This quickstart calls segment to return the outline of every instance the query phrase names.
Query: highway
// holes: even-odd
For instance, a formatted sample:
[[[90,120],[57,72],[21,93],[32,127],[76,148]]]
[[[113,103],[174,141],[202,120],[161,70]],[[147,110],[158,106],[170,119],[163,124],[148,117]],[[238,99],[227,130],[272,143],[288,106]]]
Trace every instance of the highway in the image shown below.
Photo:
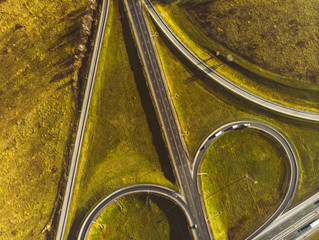
[[[319,218],[319,203],[317,202],[319,199],[319,193],[317,193],[297,206],[282,215],[278,218],[268,227],[260,234],[253,239],[256,240],[282,240],[280,239],[288,240],[303,239],[313,233],[312,229],[307,228],[300,232],[297,231],[304,227],[313,221]],[[317,227],[316,231],[319,230]]]
[[[140,1],[130,1],[124,0],[127,12],[139,51],[139,53],[144,65],[144,70],[147,76],[148,85],[154,100],[156,110],[160,120],[169,151],[182,192],[185,197],[185,200],[188,206],[195,224],[197,224],[197,229],[192,230],[196,239],[210,239],[210,234],[209,229],[206,223],[206,219],[204,213],[201,200],[196,189],[195,183],[192,178],[188,159],[184,149],[178,125],[163,76],[159,62],[151,37],[148,27],[143,14],[143,10]]]
[[[191,224],[193,223],[193,218],[192,220],[191,214],[187,205],[184,200],[184,197],[174,191],[164,187],[148,184],[142,184],[138,185],[132,185],[118,190],[114,192],[105,198],[101,201],[99,203],[89,214],[85,220],[82,224],[82,226],[78,235],[78,240],[85,240],[88,231],[91,225],[95,218],[99,215],[102,210],[106,207],[113,201],[119,198],[129,194],[138,193],[155,193],[159,195],[163,196],[171,200],[179,205],[186,215],[188,219]]]
[[[160,16],[152,4],[150,0],[144,0],[145,5],[148,11],[153,19],[161,30],[176,48],[193,64],[199,69],[212,79],[230,91],[241,97],[266,109],[295,118],[307,120],[319,122],[319,114],[300,110],[288,107],[271,101],[256,95],[248,91],[233,83],[229,80],[215,71],[203,61],[196,56],[173,32],[167,25]]]
[[[91,62],[90,68],[85,91],[84,97],[81,110],[81,113],[78,125],[76,137],[69,171],[67,184],[63,200],[63,203],[56,236],[56,240],[62,240],[64,235],[65,228],[67,221],[69,206],[70,205],[73,192],[74,182],[76,174],[82,143],[88,113],[90,104],[93,87],[94,86],[95,76],[97,69],[99,57],[100,52],[104,35],[105,27],[107,21],[109,5],[109,0],[104,0],[103,2],[101,14],[99,22],[97,34]]]
[[[171,158],[181,190],[181,195],[177,194],[174,198],[185,212],[190,224],[196,224],[198,228],[192,230],[195,239],[212,239],[211,234],[206,222],[205,213],[203,209],[203,203],[199,193],[197,178],[197,172],[201,160],[196,160],[202,158],[201,152],[195,159],[194,171],[191,171],[188,158],[184,148],[180,133],[178,124],[161,69],[146,21],[144,17],[140,1],[130,1],[124,0],[128,15],[139,52],[141,58],[143,62],[144,70],[147,76],[148,86],[152,95],[155,106],[164,134]],[[68,211],[71,200],[78,161],[93,87],[96,72],[98,64],[99,53],[101,48],[105,27],[108,15],[109,0],[104,0],[99,25],[87,84],[81,112],[75,144],[70,167],[68,180],[63,202],[56,239],[62,240],[64,233],[67,220]],[[117,197],[135,192],[139,192],[152,191],[170,198],[173,191],[153,185],[150,190],[150,185],[136,185],[122,189],[112,194],[99,203],[96,207],[90,214],[82,227],[80,237],[84,239],[90,223],[102,208]],[[286,195],[284,201],[274,215],[256,232],[249,237],[251,239],[268,226],[289,204],[293,196],[298,178],[298,166],[291,163],[290,185]],[[271,135],[279,142],[286,139],[282,134],[268,126],[255,122],[249,120],[251,126],[262,131],[266,132]],[[295,158],[294,152],[287,140],[284,149]],[[319,119],[296,116],[306,119],[318,121]],[[208,74],[211,70],[204,69]],[[225,130],[226,125],[220,127]]]
[[[212,132],[205,139],[200,145],[197,151],[194,159],[193,168],[193,178],[197,179],[198,170],[208,148],[217,138],[230,131],[240,131],[245,128],[243,124],[247,124],[247,128],[251,128],[256,129],[263,132],[267,134],[280,144],[287,156],[289,161],[290,171],[289,175],[290,177],[288,187],[284,199],[278,208],[268,220],[246,239],[252,239],[258,235],[280,216],[287,208],[290,204],[292,200],[297,188],[299,172],[298,161],[295,152],[293,148],[285,136],[277,130],[268,124],[259,121],[251,120],[243,120],[241,121],[236,121],[225,124]],[[199,193],[198,180],[196,182],[196,188]],[[233,130],[231,127],[235,125],[239,126]],[[216,136],[217,133],[219,133],[217,137]],[[206,146],[206,148],[202,147]]]

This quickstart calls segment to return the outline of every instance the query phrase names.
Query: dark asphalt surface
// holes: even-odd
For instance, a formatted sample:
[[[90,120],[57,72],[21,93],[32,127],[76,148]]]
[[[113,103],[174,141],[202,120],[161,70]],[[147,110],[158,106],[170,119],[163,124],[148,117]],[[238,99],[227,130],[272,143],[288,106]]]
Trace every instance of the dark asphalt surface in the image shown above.
[[[94,220],[100,213],[103,209],[113,201],[119,198],[129,194],[146,192],[155,193],[163,196],[170,199],[175,202],[183,209],[186,214],[189,210],[186,203],[184,202],[183,197],[174,191],[161,186],[159,186],[148,184],[141,184],[139,185],[132,185],[121,189],[116,191],[109,195],[100,202],[90,213],[85,220],[83,224],[78,235],[78,240],[85,240],[89,229],[91,225]]]
[[[125,1],[128,13],[132,26],[144,65],[144,69],[148,76],[149,86],[153,95],[161,121],[172,160],[174,164],[177,176],[179,180],[182,190],[191,213],[191,216],[198,228],[193,230],[195,236],[199,239],[210,239],[209,232],[203,210],[201,201],[194,182],[192,178],[188,162],[188,159],[185,153],[175,117],[169,98],[160,67],[151,38],[143,13],[141,6],[141,2],[137,0],[133,1]]]
[[[276,141],[280,144],[286,153],[289,161],[290,171],[289,178],[289,185],[285,196],[283,201],[279,207],[275,212],[263,225],[246,239],[252,239],[258,235],[280,216],[287,208],[290,204],[296,191],[297,187],[299,171],[298,165],[298,161],[294,150],[285,136],[277,130],[269,125],[265,123],[257,121],[251,120],[245,120],[243,121],[237,121],[225,124],[214,131],[203,141],[198,150],[195,156],[193,171],[193,178],[197,180],[197,174],[201,163],[209,146],[212,144],[215,139],[219,137],[215,137],[215,134],[220,131],[222,132],[222,135],[229,131],[239,131],[243,128],[243,124],[249,124],[249,128],[253,128],[261,131],[269,135]],[[232,129],[233,125],[238,125],[238,128]],[[199,193],[198,183],[196,180],[196,187]],[[206,146],[205,150],[202,146]]]
[[[317,193],[297,206],[287,212],[281,216],[268,228],[253,240],[280,240],[282,239],[287,240],[298,239],[298,238],[305,239],[301,236],[310,236],[313,232],[311,228],[307,228],[299,232],[297,231],[299,230],[315,220],[319,218],[319,203],[315,204],[319,199],[319,194]]]

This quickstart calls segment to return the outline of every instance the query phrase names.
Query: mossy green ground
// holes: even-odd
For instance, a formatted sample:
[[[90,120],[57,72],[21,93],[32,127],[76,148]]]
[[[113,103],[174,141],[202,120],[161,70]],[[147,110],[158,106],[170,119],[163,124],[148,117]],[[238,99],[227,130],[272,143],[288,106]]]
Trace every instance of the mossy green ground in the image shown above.
[[[187,3],[182,4],[177,2],[166,4],[161,4],[157,1],[154,1],[156,8],[167,23],[182,41],[202,59],[210,66],[223,75],[242,87],[258,95],[284,105],[296,108],[315,112],[319,112],[318,101],[319,103],[318,85],[287,76],[280,75],[274,72],[268,71],[243,57],[235,50],[249,48],[257,44],[248,42],[257,40],[242,33],[249,28],[249,34],[255,34],[256,30],[247,23],[243,24],[241,19],[235,25],[226,21],[237,21],[234,15],[223,14],[225,20],[220,22],[216,19],[212,20],[210,15],[210,11],[214,12],[222,11],[221,8],[234,8],[238,5],[242,6],[244,1],[239,1],[230,4],[229,1],[215,1],[204,4]],[[256,47],[260,50],[259,57],[269,58],[268,63],[289,73],[302,76],[302,74],[314,76],[318,65],[316,55],[318,45],[315,40],[311,40],[317,28],[304,28],[305,33],[302,36],[302,31],[294,37],[286,38],[285,34],[279,35],[266,33],[267,39],[262,41],[258,38],[263,45],[262,47]],[[223,27],[227,25],[230,29],[226,31],[224,28],[222,32],[229,32],[233,34],[237,33],[238,37],[231,39],[225,37],[224,41],[230,41],[233,45],[237,44],[233,51],[214,40],[215,34],[213,36],[206,34],[205,30],[219,28],[219,24],[224,24]],[[312,47],[302,48],[310,54],[302,53],[287,47],[294,48],[295,41],[300,40],[304,36]],[[258,16],[248,11],[243,13],[236,12],[236,16],[244,14],[250,17],[258,18]],[[267,3],[267,9],[265,10],[260,7],[259,11],[268,11],[267,14],[272,14],[271,8],[274,4]],[[235,60],[231,63],[227,62],[225,58],[228,55],[232,55]],[[277,26],[286,32],[287,21],[281,25]],[[245,26],[245,30],[236,31],[236,25]],[[199,20],[209,26],[205,28],[199,24]],[[265,19],[265,26],[271,24],[271,19],[268,23]],[[216,58],[216,50],[222,54]],[[273,56],[274,49],[277,49],[277,55]],[[223,6],[213,8],[214,4]],[[247,44],[241,44],[244,38]],[[312,61],[311,68],[307,62]],[[304,73],[294,73],[294,71],[301,71]],[[251,23],[256,27],[256,21]],[[272,17],[277,16],[274,11]],[[287,4],[282,4],[282,8],[286,5]],[[283,43],[287,48],[282,47]],[[279,51],[278,48],[285,48]],[[209,27],[214,24],[214,28]],[[298,5],[294,0],[293,3]],[[242,38],[238,41],[239,36]]]
[[[149,183],[160,184],[177,190],[173,173],[169,161],[169,156],[164,144],[161,132],[147,87],[134,44],[123,9],[122,1],[110,1],[109,16],[99,62],[98,70],[92,95],[92,99],[80,157],[78,171],[75,184],[73,197],[69,213],[68,222],[65,235],[67,239],[75,239],[81,223],[90,210],[103,198],[118,188],[137,183]]]
[[[207,172],[207,175],[201,175],[200,180],[208,218],[212,217],[210,224],[213,231],[214,239],[218,240],[225,239],[242,239],[247,234],[249,230],[257,229],[265,220],[282,202],[287,185],[288,175],[288,160],[283,150],[278,144],[263,133],[252,129],[242,129],[244,130],[231,131],[216,139],[208,150],[204,158],[199,172]],[[253,180],[258,182],[256,185]]]
[[[0,1],[0,123],[0,216],[0,239],[53,239],[54,230],[50,229],[57,205],[58,193],[61,189],[60,180],[70,156],[70,145],[76,121],[76,111],[77,94],[71,85],[71,75],[73,71],[74,53],[78,43],[80,27],[80,18],[84,15],[88,0],[35,1],[27,0],[21,1],[13,0],[11,1]]]
[[[256,119],[268,123],[284,133],[291,142],[297,153],[300,170],[298,189],[293,204],[295,204],[318,189],[319,181],[318,170],[319,172],[319,128],[318,124],[298,120],[289,118],[272,113],[259,108],[254,105],[231,94],[218,85],[213,83],[199,72],[174,50],[175,48],[166,40],[161,35],[153,39],[156,43],[158,52],[167,81],[171,95],[174,96],[173,101],[183,133],[188,131],[188,135],[184,135],[184,139],[188,148],[190,159],[193,158],[201,142],[207,135],[218,127],[228,122],[243,119]],[[153,27],[154,32],[158,30]]]
[[[100,240],[105,239],[120,240],[124,239],[145,240],[165,240],[169,239],[176,240],[183,240],[192,239],[190,235],[187,221],[183,212],[173,203],[168,200],[158,196],[150,194],[133,194],[120,198],[119,201],[123,207],[122,211],[119,205],[115,201],[106,207],[96,219],[95,221],[105,226],[103,231],[99,225],[95,224],[92,225],[88,233],[88,240]],[[179,222],[175,222],[177,218]]]

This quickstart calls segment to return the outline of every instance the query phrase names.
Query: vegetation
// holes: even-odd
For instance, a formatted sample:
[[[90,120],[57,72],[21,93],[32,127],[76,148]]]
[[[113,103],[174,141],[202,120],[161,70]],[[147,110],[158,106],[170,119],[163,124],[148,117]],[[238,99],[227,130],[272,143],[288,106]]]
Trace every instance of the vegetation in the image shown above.
[[[235,2],[231,1],[216,1],[208,3],[185,3],[178,5],[187,12],[191,22],[199,27],[210,38],[253,63],[265,69],[288,77],[292,79],[299,80],[311,85],[319,86],[319,70],[317,57],[318,45],[319,29],[316,23],[319,19],[318,13],[319,7],[318,2],[300,1],[292,0],[288,2],[279,3],[275,0],[269,1],[246,1],[240,0]]]
[[[174,177],[161,132],[147,88],[134,43],[121,1],[110,1],[109,17],[103,44],[88,118],[75,185],[73,198],[71,204],[66,231],[66,239],[75,239],[81,223],[89,211],[103,198],[118,188],[137,183],[155,183],[177,190]]]
[[[113,240],[132,239],[140,240],[145,239],[151,239],[158,240],[163,239],[182,240],[191,239],[186,218],[181,209],[168,200],[164,198],[155,195],[136,194],[119,198],[119,202],[123,208],[123,210],[115,201],[105,208],[95,221],[105,226],[103,230],[97,224],[93,224],[90,229],[88,235],[88,239],[90,240],[115,239]]]
[[[319,128],[318,124],[300,121],[296,119],[289,118],[272,113],[259,108],[246,101],[231,94],[218,85],[213,83],[199,72],[182,57],[161,34],[155,39],[158,52],[167,81],[171,95],[174,96],[173,101],[181,126],[182,132],[189,132],[183,137],[188,148],[190,159],[193,158],[201,142],[207,135],[218,127],[227,122],[242,119],[256,119],[268,123],[276,128],[286,135],[291,142],[295,149],[299,160],[300,173],[298,189],[293,204],[300,202],[304,198],[317,190],[319,185],[319,178],[318,174],[319,168]],[[158,30],[151,24],[153,32]]]
[[[295,26],[299,31],[293,39],[285,24],[291,19],[277,25],[276,29],[271,26],[273,18],[280,17],[277,11],[272,11],[271,7],[276,5],[293,10],[289,4],[275,4],[271,1],[263,4],[250,1],[251,9],[257,8],[254,4],[259,6],[257,11],[239,11],[246,6],[241,0],[234,3],[215,1],[203,4],[195,3],[183,3],[175,2],[168,4],[162,4],[158,1],[154,1],[158,10],[167,23],[189,48],[193,50],[200,58],[205,60],[208,65],[240,86],[258,95],[287,106],[311,111],[318,112],[318,86],[312,79],[316,76],[317,66],[316,51],[317,45],[313,39],[317,27],[304,28]],[[291,48],[298,48],[295,43],[299,41],[309,42],[310,46],[306,48],[302,47],[303,51],[291,50]],[[237,49],[251,49],[254,59],[250,59]],[[220,43],[214,38],[218,33],[207,33],[211,29],[219,33],[220,37],[225,42]],[[228,41],[237,46],[232,49],[224,44]],[[233,15],[224,13],[230,9],[235,9]],[[269,64],[281,70],[267,69]],[[247,17],[260,20],[248,20],[252,23],[247,23]],[[258,34],[267,36],[264,41]],[[310,9],[309,4],[316,4],[307,2],[307,9]],[[277,34],[271,32],[268,28],[273,29]],[[259,66],[260,61],[267,64]],[[259,12],[264,12],[261,18]],[[232,63],[226,60],[232,58]],[[279,28],[283,32],[277,33]],[[267,13],[273,16],[265,16]],[[262,21],[264,27],[260,27]],[[267,21],[263,18],[272,19]],[[240,34],[245,31],[249,33]],[[255,58],[259,61],[253,62]],[[317,13],[313,9],[313,14]],[[296,11],[292,18],[296,16]],[[231,21],[236,22],[234,25]],[[256,55],[257,50],[259,55]]]
[[[319,237],[319,233],[318,232],[316,233],[309,238],[307,239],[310,240],[317,240]]]
[[[0,231],[0,239],[53,239],[54,231],[57,221],[56,215],[60,201],[59,194],[63,187],[67,162],[70,157],[70,147],[77,116],[77,109],[78,93],[72,81],[79,73],[79,66],[74,65],[78,45],[81,38],[81,19],[87,12],[89,1],[85,0],[67,1],[69,0],[53,1],[10,0],[12,1],[0,1],[0,113],[0,202],[1,206]]]
[[[287,185],[288,175],[288,161],[284,151],[278,144],[263,133],[252,129],[243,129],[245,130],[232,131],[223,135],[214,142],[206,154],[201,165],[200,172],[207,172],[209,175],[201,175],[200,179],[207,212],[208,218],[212,217],[210,223],[214,235],[214,239],[242,239],[248,235],[250,231],[259,227],[269,215],[273,213],[282,202]],[[256,185],[254,181],[258,182]]]

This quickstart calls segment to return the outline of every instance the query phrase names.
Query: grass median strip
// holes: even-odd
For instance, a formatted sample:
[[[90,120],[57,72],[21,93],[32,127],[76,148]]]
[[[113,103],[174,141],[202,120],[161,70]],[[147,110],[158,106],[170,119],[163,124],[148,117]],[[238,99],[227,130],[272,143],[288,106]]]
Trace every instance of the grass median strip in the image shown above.
[[[199,72],[183,58],[167,40],[160,35],[154,38],[170,92],[174,104],[191,160],[193,158],[202,140],[211,132],[222,125],[228,122],[243,119],[256,119],[267,123],[273,126],[285,134],[296,150],[299,159],[300,175],[298,189],[293,204],[297,203],[315,191],[319,182],[318,172],[319,168],[318,158],[319,154],[319,128],[318,124],[296,120],[268,112],[253,105],[246,101],[231,94],[218,85],[213,83]],[[160,32],[155,27],[151,24],[153,32]]]
[[[102,48],[97,75],[93,92],[89,115],[82,148],[79,167],[77,174],[73,198],[70,209],[66,235],[68,239],[74,239],[81,223],[90,209],[104,197],[119,188],[136,183],[149,183],[160,184],[177,190],[174,176],[159,124],[157,120],[138,56],[123,7],[122,2],[115,0],[110,2],[109,16]]]
[[[87,237],[88,240],[99,240],[106,239],[118,240],[127,239],[137,239],[141,240],[146,239],[162,240],[166,239],[183,240],[192,239],[187,226],[188,224],[185,216],[181,209],[169,200],[159,196],[151,194],[132,194],[118,199],[118,203],[113,202],[102,211],[100,215],[96,219],[95,221],[105,227],[101,230],[101,225],[96,224],[92,224]]]
[[[223,24],[223,33],[227,32],[226,25],[230,28],[235,24],[227,24],[223,22],[219,22],[217,17],[211,20],[209,13],[214,12],[217,16],[222,7],[214,8],[213,5],[223,5],[224,8],[236,8],[231,5],[241,5],[242,3],[231,4],[215,2],[202,4],[196,3],[186,3],[174,2],[167,4],[161,4],[160,1],[154,1],[157,10],[178,37],[194,52],[210,66],[227,78],[243,88],[269,100],[288,106],[308,111],[318,112],[318,85],[315,83],[306,82],[302,80],[279,75],[266,70],[250,62],[239,56],[240,52],[238,48],[242,49],[249,48],[258,44],[249,43],[244,45],[237,39],[246,37],[241,31],[235,33],[240,36],[233,39],[230,37],[224,37],[224,42],[230,42],[237,47],[232,51],[225,47],[220,43],[214,40],[215,35],[207,33],[208,30],[215,31],[219,24]],[[296,70],[314,76],[312,72],[316,72],[317,67],[313,65],[316,61],[315,56],[310,54],[301,54],[302,51],[287,50],[294,47],[294,43],[300,35],[294,37],[289,35],[290,39],[285,43],[285,47],[282,51],[278,50],[276,56],[269,52],[276,48],[283,48],[280,42],[273,41],[272,43],[267,42],[274,38],[279,37],[275,34],[269,34],[267,31],[268,40],[262,41],[269,46],[256,47],[259,49],[259,58],[265,57],[269,58],[272,65],[285,70],[288,75]],[[303,35],[308,37],[310,42],[313,34],[311,28],[307,28],[307,32]],[[226,59],[228,55],[232,55],[233,61],[229,63]],[[213,28],[200,26],[202,24],[214,25]],[[312,44],[313,50],[307,49],[311,52],[315,53],[316,45]],[[308,61],[312,61],[313,67],[309,68]],[[272,5],[268,4],[268,13],[271,13],[270,9]],[[298,59],[304,55],[305,61]],[[251,35],[255,33],[251,28],[250,30]],[[232,34],[237,29],[231,29]],[[216,56],[217,51],[222,55]],[[253,40],[247,37],[246,41]],[[249,13],[251,18],[254,15]],[[280,36],[282,41],[285,38]],[[224,13],[226,19],[228,15]],[[293,73],[301,76],[302,74]],[[285,62],[282,58],[286,58]]]
[[[278,144],[263,133],[252,129],[245,129],[243,130],[231,131],[221,136],[212,144],[203,160],[200,171],[207,174],[200,176],[201,185],[204,199],[208,215],[210,225],[216,240],[225,239],[243,239],[250,231],[259,227],[271,213],[273,213],[280,204],[283,199],[288,179],[288,159],[283,150]]]

